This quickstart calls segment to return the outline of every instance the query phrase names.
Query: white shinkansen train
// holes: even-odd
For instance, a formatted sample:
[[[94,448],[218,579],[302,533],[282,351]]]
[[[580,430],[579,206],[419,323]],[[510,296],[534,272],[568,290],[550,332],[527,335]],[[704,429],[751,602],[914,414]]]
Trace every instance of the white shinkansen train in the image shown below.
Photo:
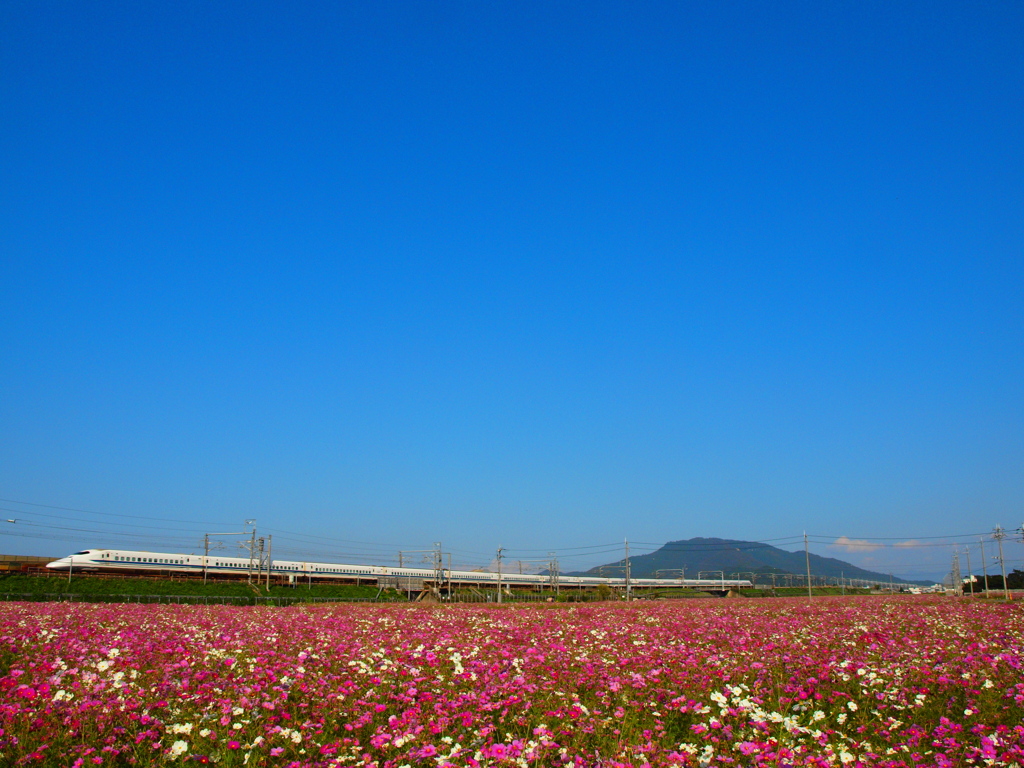
[[[245,575],[252,566],[248,558],[107,549],[86,549],[50,563],[45,567],[58,571],[112,572],[133,573],[147,572],[160,573],[172,572],[217,575]],[[350,581],[376,581],[380,579],[410,578],[434,581],[434,569],[275,560],[270,565],[270,576],[291,580],[311,578]],[[631,586],[670,586],[722,591],[753,586],[750,581],[734,579],[666,579],[632,578]],[[479,571],[443,570],[445,582],[469,584],[498,583],[499,573]],[[611,586],[626,586],[625,577],[572,576],[558,575],[559,586],[589,587],[604,584]],[[503,573],[499,576],[502,584],[508,586],[546,585],[552,582],[548,575]]]

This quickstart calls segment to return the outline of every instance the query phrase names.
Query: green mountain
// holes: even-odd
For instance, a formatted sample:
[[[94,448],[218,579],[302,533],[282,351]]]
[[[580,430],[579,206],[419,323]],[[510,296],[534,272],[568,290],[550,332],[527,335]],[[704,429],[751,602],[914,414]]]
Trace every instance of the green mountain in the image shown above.
[[[748,541],[698,537],[692,539],[669,542],[654,552],[630,558],[631,575],[636,578],[651,578],[660,570],[672,570],[672,574],[661,574],[667,576],[679,576],[678,569],[685,569],[686,578],[697,578],[701,571],[724,571],[726,575],[739,573],[748,574],[806,574],[805,551],[789,552],[764,543]],[[812,553],[809,558],[812,577],[841,577],[888,583],[891,575],[866,570],[839,559],[818,556]],[[619,574],[623,573],[624,559],[593,568],[578,575]],[[928,585],[932,583],[893,578],[893,582],[903,584]]]

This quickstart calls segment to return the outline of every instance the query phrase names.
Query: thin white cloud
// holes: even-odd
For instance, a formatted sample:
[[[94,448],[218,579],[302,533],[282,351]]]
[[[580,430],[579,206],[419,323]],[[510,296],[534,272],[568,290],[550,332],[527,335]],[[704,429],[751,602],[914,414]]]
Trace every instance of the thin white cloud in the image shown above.
[[[864,540],[852,539],[846,536],[841,536],[828,546],[847,552],[866,553],[878,549],[883,545]]]

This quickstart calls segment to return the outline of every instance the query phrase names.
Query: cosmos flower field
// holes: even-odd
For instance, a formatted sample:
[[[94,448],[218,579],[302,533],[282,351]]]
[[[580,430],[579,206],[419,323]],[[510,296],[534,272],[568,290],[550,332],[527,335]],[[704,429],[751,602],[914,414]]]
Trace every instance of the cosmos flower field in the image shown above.
[[[690,600],[654,603],[529,606],[328,606],[277,608],[11,603],[0,606],[0,764],[54,766],[216,764],[222,766],[637,766],[1024,766],[1024,614],[1019,606],[937,597],[746,600]]]

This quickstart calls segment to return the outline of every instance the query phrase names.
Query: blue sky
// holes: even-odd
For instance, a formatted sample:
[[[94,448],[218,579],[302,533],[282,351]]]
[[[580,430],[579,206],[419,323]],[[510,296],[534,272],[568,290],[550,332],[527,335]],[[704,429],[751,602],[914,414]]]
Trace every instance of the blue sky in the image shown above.
[[[1017,3],[361,3],[9,3],[0,12],[0,497],[91,512],[31,518],[32,506],[10,504],[2,550],[57,554],[101,539],[99,523],[58,534],[76,520],[174,526],[177,520],[235,526],[247,517],[282,531],[372,543],[377,554],[442,542],[470,563],[498,547],[544,551],[630,539],[647,542],[703,536],[763,539],[813,533],[828,537],[916,539],[1017,527],[1024,517],[1024,141],[1024,7]],[[908,571],[949,567],[947,548],[845,550],[818,545],[817,551]]]

